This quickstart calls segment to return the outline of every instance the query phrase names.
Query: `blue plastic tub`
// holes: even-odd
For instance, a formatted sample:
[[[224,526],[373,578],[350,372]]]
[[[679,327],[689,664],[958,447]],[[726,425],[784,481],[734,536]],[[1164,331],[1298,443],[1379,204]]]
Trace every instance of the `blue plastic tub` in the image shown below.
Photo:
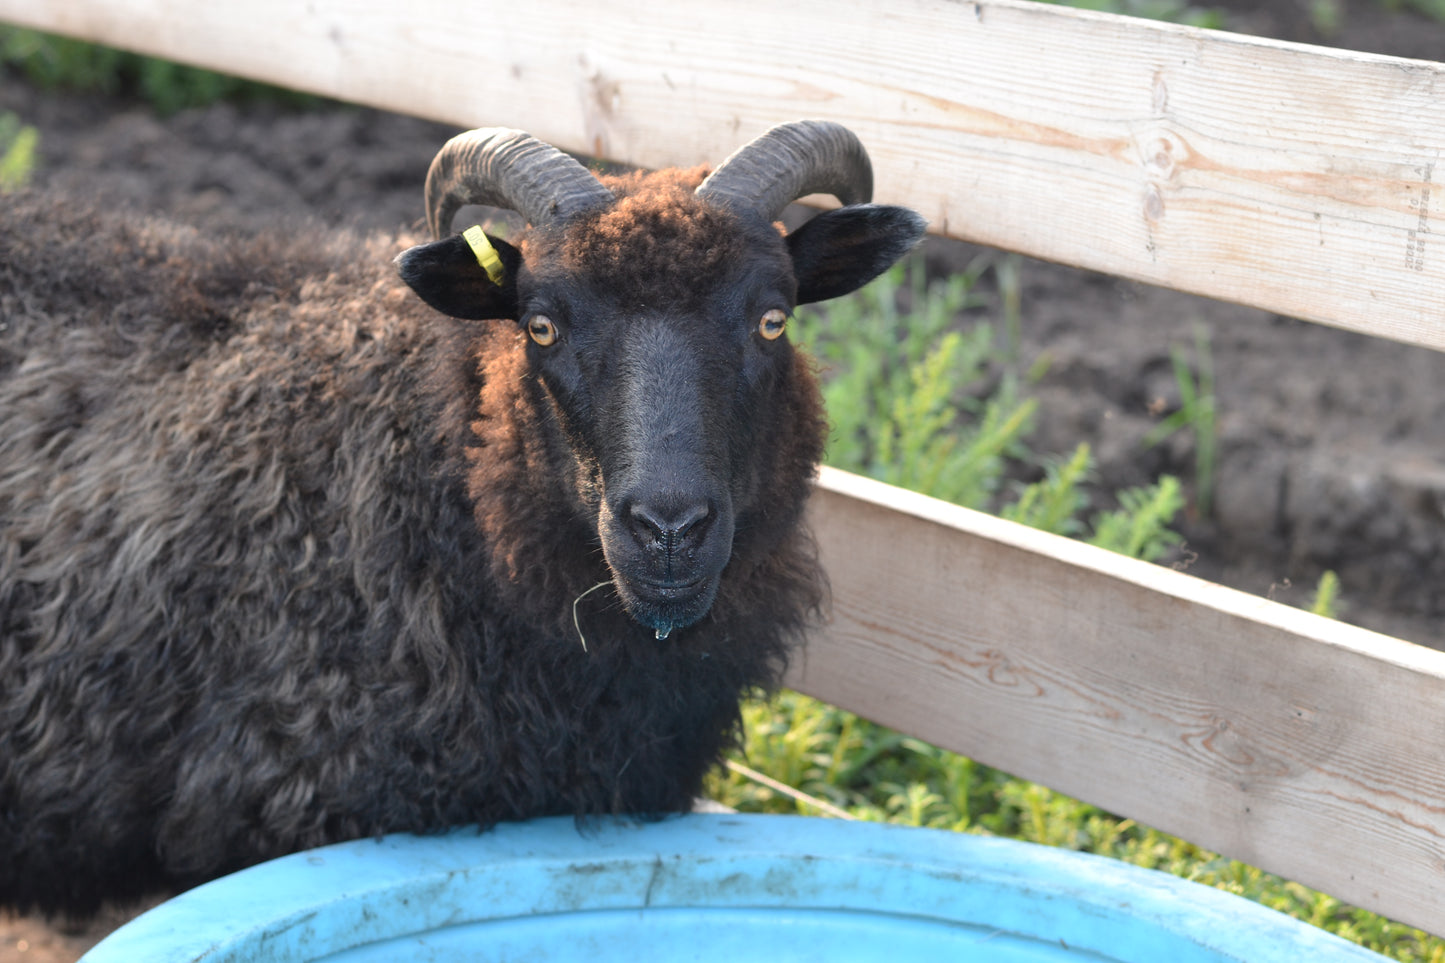
[[[1144,963],[1379,961],[1383,958],[1314,928],[1220,891],[1102,858],[1011,841],[926,830],[795,817],[743,815],[691,815],[644,826],[608,821],[580,833],[571,820],[545,820],[427,838],[400,836],[353,842],[289,856],[199,887],[154,909],[112,934],[85,957],[86,963],[320,961],[343,963],[486,961],[828,961],[942,960],[1011,963],[1130,961]]]

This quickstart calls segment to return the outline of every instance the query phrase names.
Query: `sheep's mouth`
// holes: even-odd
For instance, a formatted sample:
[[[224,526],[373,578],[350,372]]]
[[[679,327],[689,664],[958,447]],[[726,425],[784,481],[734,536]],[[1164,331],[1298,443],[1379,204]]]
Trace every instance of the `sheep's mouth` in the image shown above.
[[[638,582],[648,593],[659,599],[672,600],[686,599],[701,591],[709,580],[708,578],[700,578],[691,582],[685,583],[660,583],[644,580]]]
[[[718,586],[718,576],[710,576],[683,583],[659,582],[643,579],[631,579],[620,575],[614,580],[626,608],[633,619],[642,625],[655,631],[659,639],[665,638],[674,630],[692,625],[706,615],[715,600]]]

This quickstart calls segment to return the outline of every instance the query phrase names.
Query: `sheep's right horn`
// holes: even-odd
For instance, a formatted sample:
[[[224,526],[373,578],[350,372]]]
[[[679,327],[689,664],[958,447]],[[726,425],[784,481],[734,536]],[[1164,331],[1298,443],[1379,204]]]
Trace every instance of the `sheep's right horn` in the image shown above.
[[[431,234],[438,239],[451,232],[451,220],[462,206],[473,203],[518,211],[530,224],[538,225],[554,220],[566,220],[584,210],[610,203],[614,196],[575,159],[522,131],[507,128],[481,128],[457,135],[443,145],[431,164],[425,184],[425,205]]]
[[[775,220],[789,203],[809,193],[834,194],[844,205],[867,203],[872,197],[872,167],[866,152],[856,135],[838,123],[820,120],[804,120],[778,125],[731,154],[696,190],[697,195],[738,212],[755,211],[768,221]]]

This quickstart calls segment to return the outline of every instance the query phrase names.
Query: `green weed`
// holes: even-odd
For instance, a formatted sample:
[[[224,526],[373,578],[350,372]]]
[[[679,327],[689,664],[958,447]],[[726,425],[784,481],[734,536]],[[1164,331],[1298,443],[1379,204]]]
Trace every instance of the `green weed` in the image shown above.
[[[795,329],[798,340],[817,356],[824,376],[824,396],[833,426],[826,458],[829,464],[975,509],[996,507],[1003,517],[1062,535],[1077,535],[1103,547],[1155,561],[1181,539],[1167,528],[1183,504],[1177,480],[1167,477],[1150,487],[1119,493],[1119,510],[1095,515],[1087,527],[1083,517],[1089,501],[1083,487],[1094,470],[1090,448],[1081,444],[1068,460],[1043,459],[1044,478],[1018,489],[1010,502],[1002,491],[1009,468],[1034,459],[1026,444],[1037,410],[1037,400],[1028,397],[1024,383],[1042,370],[1036,363],[1022,379],[1017,260],[1005,257],[996,268],[1005,323],[1002,342],[988,321],[957,330],[959,316],[982,303],[972,293],[982,271],[977,265],[930,288],[917,262],[896,266],[853,298],[836,302],[826,311],[800,310]]]
[[[1118,494],[1120,509],[1095,515],[1093,535],[1087,539],[1091,544],[1147,561],[1158,561],[1182,541],[1182,536],[1167,528],[1185,504],[1179,480],[1171,476],[1164,476],[1152,486],[1127,489]]]
[[[28,183],[35,167],[40,135],[34,127],[22,124],[18,117],[7,112],[0,114],[0,194],[8,193],[19,189]]]
[[[1343,0],[1309,0],[1307,11],[1310,23],[1321,36],[1328,38],[1338,33],[1344,16]]]
[[[1063,536],[1075,536],[1082,532],[1083,526],[1080,518],[1089,501],[1081,486],[1089,480],[1093,464],[1091,451],[1088,443],[1080,443],[1068,460],[1049,459],[1045,464],[1045,478],[1021,488],[1015,502],[1003,507],[999,513],[1003,518]]]
[[[1194,326],[1195,355],[1193,367],[1184,351],[1176,346],[1171,352],[1171,361],[1181,400],[1180,407],[1165,418],[1145,435],[1143,442],[1146,447],[1157,445],[1180,430],[1187,430],[1192,437],[1194,449],[1195,483],[1195,503],[1198,514],[1205,518],[1211,513],[1215,477],[1217,444],[1216,421],[1216,407],[1212,353],[1207,329],[1201,323]]]
[[[1023,440],[1032,426],[1037,402],[1022,395],[1017,377],[1000,368],[993,326],[983,323],[966,330],[952,330],[960,313],[980,303],[971,293],[980,269],[963,272],[929,288],[923,271],[899,265],[855,297],[835,302],[824,312],[813,308],[800,311],[794,328],[798,340],[808,346],[824,374],[824,395],[832,426],[827,457],[830,464],[975,508],[985,507],[998,490],[1007,461],[1024,455]]]
[[[1332,570],[1327,570],[1321,575],[1313,598],[1309,606],[1309,612],[1330,618],[1336,618],[1340,607],[1339,596],[1340,585],[1338,575]]]

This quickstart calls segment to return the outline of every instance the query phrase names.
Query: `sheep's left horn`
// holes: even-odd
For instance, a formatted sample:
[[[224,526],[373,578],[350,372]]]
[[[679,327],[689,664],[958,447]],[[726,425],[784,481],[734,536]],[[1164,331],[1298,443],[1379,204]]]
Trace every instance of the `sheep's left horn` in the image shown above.
[[[436,239],[450,233],[452,218],[463,205],[476,204],[516,210],[532,225],[569,219],[582,211],[611,202],[614,196],[574,158],[522,131],[504,128],[482,128],[460,134],[445,143],[433,160],[426,179],[425,200],[429,228]]]
[[[872,168],[865,149],[851,130],[831,121],[803,120],[776,126],[732,154],[697,188],[697,195],[738,212],[754,211],[768,221],[775,220],[789,203],[810,193],[833,194],[846,205],[869,202],[872,195]]]

